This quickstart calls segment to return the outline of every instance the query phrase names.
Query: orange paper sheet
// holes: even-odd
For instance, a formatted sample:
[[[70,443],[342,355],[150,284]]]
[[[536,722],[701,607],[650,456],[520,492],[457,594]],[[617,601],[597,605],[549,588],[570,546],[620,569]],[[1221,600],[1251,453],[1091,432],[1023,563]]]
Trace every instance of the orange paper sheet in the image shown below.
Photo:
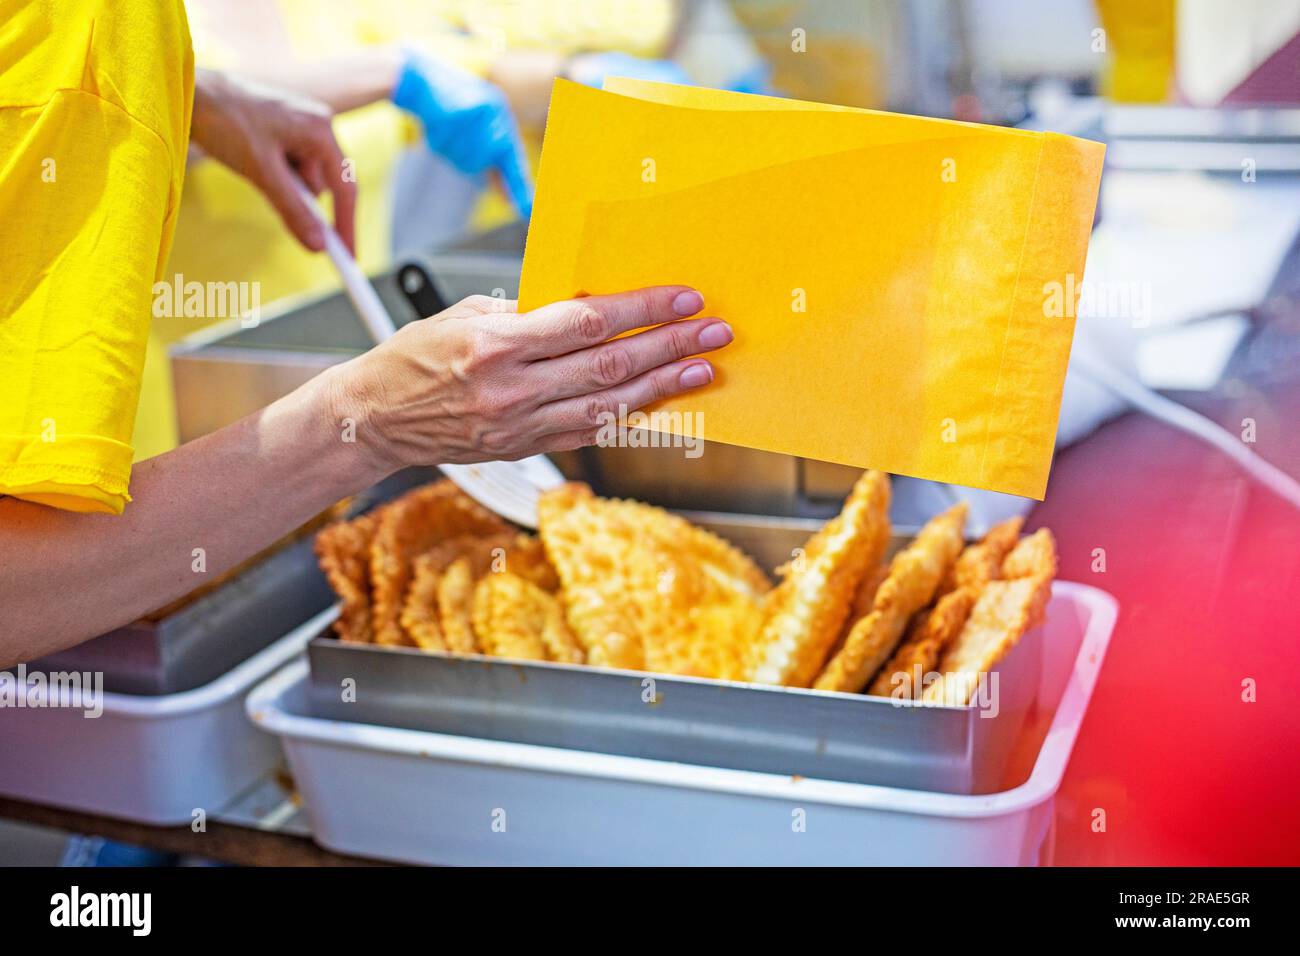
[[[708,388],[659,404],[655,410],[701,415],[706,439],[1039,498],[1046,485],[1075,316],[1069,294],[1080,287],[1104,147],[1070,137],[620,79],[600,91],[557,80],[551,103],[521,286],[522,309],[565,298],[666,283],[688,283],[704,293],[707,313],[729,320],[737,339],[712,358],[718,375]],[[655,424],[669,431],[678,419],[667,415]]]

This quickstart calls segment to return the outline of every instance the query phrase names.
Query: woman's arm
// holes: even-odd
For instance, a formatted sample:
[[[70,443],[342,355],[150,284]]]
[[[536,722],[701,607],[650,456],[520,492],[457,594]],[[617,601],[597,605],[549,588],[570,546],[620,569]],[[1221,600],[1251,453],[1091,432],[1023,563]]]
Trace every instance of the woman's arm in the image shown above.
[[[348,53],[327,55],[304,60],[277,5],[266,0],[187,0],[186,7],[197,50],[208,47],[226,54],[219,66],[242,76],[322,102],[334,112],[343,112],[389,98],[402,62],[398,46],[367,46]]]
[[[12,498],[0,498],[0,667],[45,654],[124,624],[188,592],[276,540],[338,500],[379,479],[383,472],[372,459],[341,442],[333,406],[333,375],[326,374],[243,421],[134,467],[131,484],[132,500],[121,517],[67,512]]]
[[[399,47],[375,46],[318,60],[304,61],[295,59],[248,63],[240,67],[240,75],[320,101],[338,114],[391,98],[404,57]]]
[[[718,318],[689,318],[704,307],[698,292],[672,285],[559,303],[519,315],[511,301],[474,296],[433,318],[410,324],[383,346],[325,372],[285,398],[234,425],[135,467],[131,484],[133,499],[121,517],[69,513],[11,498],[0,498],[0,669],[73,645],[169,603],[271,543],[338,500],[405,466],[507,459],[591,444],[608,417],[708,383],[713,378],[710,363],[695,356],[728,344],[732,331]]]

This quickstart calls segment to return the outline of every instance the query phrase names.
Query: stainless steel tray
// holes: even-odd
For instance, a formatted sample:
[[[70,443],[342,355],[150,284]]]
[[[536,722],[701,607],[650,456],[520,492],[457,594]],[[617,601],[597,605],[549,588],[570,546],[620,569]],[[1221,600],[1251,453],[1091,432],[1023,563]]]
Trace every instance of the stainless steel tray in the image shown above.
[[[208,683],[331,605],[336,599],[319,569],[313,550],[313,535],[307,535],[253,565],[220,586],[186,604],[161,619],[139,621],[29,664],[29,668],[50,671],[102,672],[106,691],[147,696],[181,693]],[[357,498],[351,513],[358,513],[434,476],[428,469],[416,469],[393,476]]]
[[[996,669],[997,708],[936,707],[857,695],[755,685],[578,666],[432,654],[417,650],[341,643],[325,632],[308,645],[310,710],[318,717],[441,733],[728,768],[962,794],[993,792],[1001,788],[1009,757],[1025,719],[1035,703],[1041,665],[1040,632],[1029,633]],[[699,523],[735,541],[768,566],[789,558],[789,549],[806,541],[808,521],[691,515]]]

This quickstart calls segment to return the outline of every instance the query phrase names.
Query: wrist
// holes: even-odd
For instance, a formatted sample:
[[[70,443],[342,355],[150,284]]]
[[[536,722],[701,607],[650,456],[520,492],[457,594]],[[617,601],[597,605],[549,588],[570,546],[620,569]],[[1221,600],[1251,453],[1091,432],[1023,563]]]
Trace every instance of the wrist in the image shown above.
[[[367,487],[408,465],[394,450],[384,433],[380,419],[384,396],[363,384],[375,378],[358,374],[365,355],[346,363],[327,369],[313,381],[318,383],[320,394],[317,400],[319,413],[328,421],[336,440],[330,452],[340,459],[339,466],[356,473]]]
[[[400,46],[388,46],[376,50],[374,59],[377,78],[384,98],[391,101],[398,85],[405,71],[411,55],[408,50]]]
[[[395,105],[407,112],[420,116],[420,109],[428,95],[427,90],[414,55],[410,51],[398,49],[393,63],[392,82],[389,98]]]
[[[340,482],[339,495],[352,494],[373,485],[398,469],[400,464],[392,461],[384,454],[373,424],[372,405],[368,398],[356,396],[348,386],[342,365],[325,370],[288,396],[296,423],[295,431],[312,450],[311,454],[333,481]]]

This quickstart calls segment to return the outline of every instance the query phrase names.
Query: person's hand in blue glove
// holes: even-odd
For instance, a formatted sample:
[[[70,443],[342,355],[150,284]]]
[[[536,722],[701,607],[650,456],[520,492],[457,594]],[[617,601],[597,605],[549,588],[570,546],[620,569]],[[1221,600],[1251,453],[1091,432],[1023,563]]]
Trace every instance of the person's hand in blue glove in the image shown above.
[[[409,53],[404,61],[392,94],[394,104],[416,116],[422,122],[426,142],[430,149],[465,174],[477,175],[487,170],[494,170],[500,175],[510,199],[525,220],[531,212],[533,194],[517,126],[504,95],[496,86],[474,75],[420,53]]]

